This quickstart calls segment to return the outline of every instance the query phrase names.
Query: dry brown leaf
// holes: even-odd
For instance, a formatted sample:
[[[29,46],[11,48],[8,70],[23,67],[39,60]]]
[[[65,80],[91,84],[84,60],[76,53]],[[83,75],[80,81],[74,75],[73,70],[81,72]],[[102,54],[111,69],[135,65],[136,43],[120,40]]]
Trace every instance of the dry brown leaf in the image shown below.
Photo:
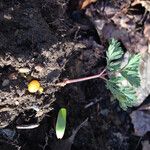
[[[132,6],[134,6],[138,4],[140,4],[148,10],[146,11],[150,11],[150,1],[148,0],[135,0],[132,4]]]
[[[96,2],[98,0],[83,0],[80,6],[80,9],[84,9],[89,5],[92,3]]]
[[[148,22],[146,25],[145,23],[144,30],[144,35],[148,40],[150,43],[150,24]]]

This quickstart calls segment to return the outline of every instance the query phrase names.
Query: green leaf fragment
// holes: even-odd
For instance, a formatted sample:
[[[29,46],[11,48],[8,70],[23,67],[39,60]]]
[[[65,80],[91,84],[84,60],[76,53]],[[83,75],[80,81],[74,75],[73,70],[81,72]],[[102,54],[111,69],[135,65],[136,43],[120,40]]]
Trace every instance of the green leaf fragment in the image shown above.
[[[110,71],[117,71],[120,67],[121,63],[122,62],[118,60],[121,59],[123,55],[123,51],[121,47],[120,48],[120,44],[117,40],[113,39],[110,41],[110,44],[108,48],[108,51],[106,52],[107,60],[107,69]]]
[[[114,96],[119,102],[119,103],[123,110],[125,110],[129,107],[133,107],[132,106],[134,103],[137,97],[136,98],[136,93],[134,88],[130,86],[128,86],[122,87],[118,85],[114,82],[110,81],[112,80],[107,80],[106,87],[107,85],[107,87],[111,92],[111,94],[112,92]]]
[[[121,63],[117,61],[118,62],[110,62],[108,67],[106,68],[110,71],[117,71],[118,69],[119,68],[120,68]]]
[[[139,65],[141,57],[141,56],[140,54],[136,54],[130,57],[127,65],[123,68],[121,72],[122,76],[124,76],[128,81],[131,85],[136,87],[140,86],[140,82],[139,71]]]
[[[107,60],[108,65],[111,61],[116,60],[122,58],[123,54],[124,54],[122,48],[121,49],[120,44],[117,40],[113,39],[112,39],[109,44],[108,51],[106,52]]]
[[[56,135],[58,139],[62,139],[64,135],[66,127],[66,120],[67,112],[65,108],[61,108],[59,111],[56,124]]]

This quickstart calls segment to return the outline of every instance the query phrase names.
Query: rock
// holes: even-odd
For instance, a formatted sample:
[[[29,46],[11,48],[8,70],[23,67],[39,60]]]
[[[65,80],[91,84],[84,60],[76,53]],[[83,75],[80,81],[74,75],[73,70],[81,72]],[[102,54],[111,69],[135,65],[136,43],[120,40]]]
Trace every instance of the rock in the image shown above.
[[[17,71],[19,71],[19,73],[29,73],[30,71],[30,69],[28,68],[21,68]]]
[[[43,72],[44,68],[42,65],[39,64],[35,66],[35,70],[40,73]]]
[[[12,18],[13,17],[9,14],[4,14],[4,19],[11,20]]]

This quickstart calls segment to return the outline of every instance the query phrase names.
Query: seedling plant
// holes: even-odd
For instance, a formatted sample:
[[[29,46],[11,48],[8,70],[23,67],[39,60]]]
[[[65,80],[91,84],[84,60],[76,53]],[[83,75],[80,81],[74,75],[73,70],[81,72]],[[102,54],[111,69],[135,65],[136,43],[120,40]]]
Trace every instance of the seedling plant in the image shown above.
[[[112,39],[109,44],[108,51],[107,49],[106,56],[107,65],[101,72],[101,73],[87,77],[77,79],[67,80],[57,84],[59,86],[66,86],[64,85],[75,83],[84,81],[98,78],[104,80],[106,84],[107,89],[110,90],[110,91],[116,100],[117,99],[119,102],[120,106],[123,110],[127,110],[128,107],[133,107],[136,102],[137,99],[136,90],[140,85],[140,79],[139,68],[141,57],[141,55],[139,54],[129,54],[129,56],[127,59],[127,61],[125,61],[124,56],[124,52],[120,44],[117,40],[113,39]],[[106,78],[106,74],[107,76],[109,78]]]

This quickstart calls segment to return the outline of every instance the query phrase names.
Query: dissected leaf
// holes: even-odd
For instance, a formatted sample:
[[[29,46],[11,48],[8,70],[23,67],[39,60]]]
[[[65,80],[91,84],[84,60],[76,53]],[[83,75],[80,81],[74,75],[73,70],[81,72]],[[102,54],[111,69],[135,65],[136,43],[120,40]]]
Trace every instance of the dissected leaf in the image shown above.
[[[85,8],[92,3],[96,2],[98,0],[83,0],[83,2],[81,4],[80,9],[84,9]]]
[[[140,82],[139,71],[139,67],[141,56],[140,54],[136,54],[130,57],[127,65],[123,68],[121,72],[122,76],[123,76],[128,80],[130,84],[136,87],[140,86]]]
[[[118,62],[110,62],[108,67],[107,65],[107,69],[110,71],[117,71],[118,69],[118,67],[119,69],[121,64],[120,61],[116,61]]]
[[[107,69],[110,71],[109,76],[109,80],[106,81],[106,85],[107,87],[118,101],[119,101],[120,106],[125,110],[129,107],[133,107],[136,102],[137,97],[136,94],[136,90],[135,90],[140,84],[139,70],[139,66],[140,60],[141,58],[139,54],[132,55],[128,60],[127,58],[127,62],[122,68],[122,64],[121,59],[123,55],[123,51],[121,47],[120,48],[120,43],[116,40],[112,39],[112,42],[111,40],[107,53],[106,51],[107,59]],[[110,73],[113,71],[115,73]]]
[[[126,87],[120,86],[116,83],[118,82],[115,82],[111,79],[106,81],[108,82],[106,83],[107,87],[118,101],[119,101],[119,103],[122,108],[122,109],[126,110],[128,107],[132,107],[135,102],[136,98],[136,93],[133,87],[129,86],[124,86]]]
[[[117,40],[113,39],[112,39],[109,44],[108,51],[106,52],[107,58],[107,63],[109,66],[109,63],[115,60],[117,60],[121,58],[123,54],[123,51],[121,47],[119,42]]]
[[[58,139],[62,139],[63,135],[64,136],[66,125],[66,117],[67,113],[65,108],[61,108],[59,111],[56,124],[56,135]]]

